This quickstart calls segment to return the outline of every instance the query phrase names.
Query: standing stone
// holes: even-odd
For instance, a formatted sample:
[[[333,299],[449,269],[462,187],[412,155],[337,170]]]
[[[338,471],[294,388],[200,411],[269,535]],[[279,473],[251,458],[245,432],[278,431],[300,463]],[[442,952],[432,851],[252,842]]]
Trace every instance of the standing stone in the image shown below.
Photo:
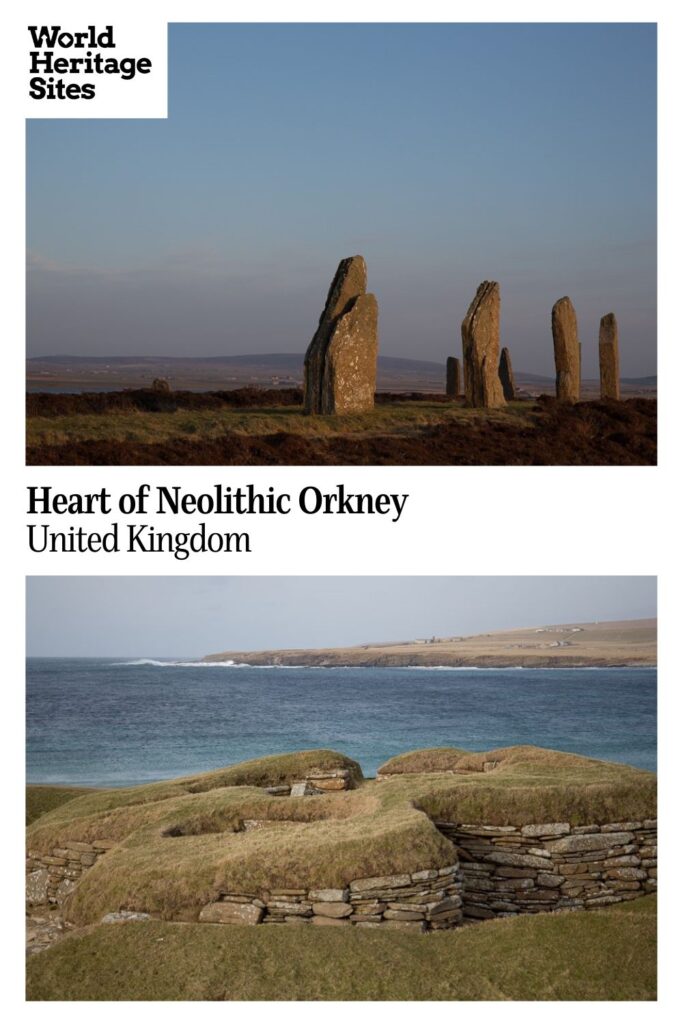
[[[500,296],[498,283],[485,281],[480,285],[464,319],[461,327],[465,372],[466,402],[468,406],[492,408],[506,405],[498,373],[499,347]]]
[[[552,328],[556,374],[556,396],[559,401],[574,403],[580,399],[581,368],[581,356],[575,311],[571,300],[566,296],[556,302],[552,310]]]
[[[340,414],[365,412],[373,409],[376,384],[376,372],[378,345],[377,336],[378,308],[375,296],[371,294],[361,294],[346,307],[346,311],[335,321],[324,357],[321,393],[320,412],[324,414]]]
[[[366,293],[367,277],[366,265],[362,256],[355,256],[341,260],[330,287],[324,308],[320,318],[318,327],[305,355],[304,368],[304,412],[308,414],[316,414],[321,412],[322,400],[321,386],[326,352],[336,325],[340,317],[345,313],[356,298]]]
[[[613,312],[601,317],[599,339],[600,389],[601,399],[612,399],[619,400],[620,392],[618,333],[617,321]]]
[[[26,877],[26,901],[29,905],[38,904],[46,904],[48,901],[49,873],[47,869],[42,868],[29,873]]]
[[[459,359],[455,357],[448,357],[446,368],[446,393],[448,397],[457,398],[461,396],[461,363]]]
[[[499,375],[504,397],[508,401],[513,401],[515,397],[515,384],[509,348],[505,347],[502,349],[499,366]]]

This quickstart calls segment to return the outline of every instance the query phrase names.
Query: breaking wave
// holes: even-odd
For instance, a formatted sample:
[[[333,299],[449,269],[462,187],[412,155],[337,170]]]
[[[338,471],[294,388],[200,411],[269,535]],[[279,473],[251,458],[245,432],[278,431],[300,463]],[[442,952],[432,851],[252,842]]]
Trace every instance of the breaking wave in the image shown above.
[[[165,661],[141,658],[129,661],[114,663],[119,667],[137,667],[148,666],[166,668],[241,668],[272,668],[276,669],[295,668],[304,668],[309,666],[262,665],[258,666],[229,660],[223,661],[191,661],[171,660]]]

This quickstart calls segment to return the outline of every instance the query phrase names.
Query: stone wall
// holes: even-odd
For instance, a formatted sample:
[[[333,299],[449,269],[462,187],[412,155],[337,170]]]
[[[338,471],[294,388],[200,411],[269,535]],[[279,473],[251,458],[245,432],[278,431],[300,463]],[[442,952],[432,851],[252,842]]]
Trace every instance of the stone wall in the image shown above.
[[[113,840],[101,839],[89,843],[77,841],[67,841],[60,847],[53,848],[48,855],[28,850],[26,865],[27,874],[26,887],[26,900],[29,905],[36,905],[49,903],[60,904],[71,891],[85,870],[92,866],[104,853],[115,845]]]
[[[326,926],[356,926],[368,928],[384,928],[423,932],[455,927],[462,923],[462,879],[458,863],[444,868],[390,876],[362,878],[353,881],[344,889],[310,889],[284,888],[260,894],[249,893],[221,892],[215,900],[202,908],[198,921],[208,923],[279,924]]]
[[[200,909],[198,921],[207,923],[280,924],[379,927],[423,932],[455,927],[466,921],[527,913],[598,908],[657,891],[657,820],[643,820],[574,827],[560,822],[514,826],[498,826],[435,821],[437,829],[454,844],[454,860],[450,866],[395,875],[355,879],[343,888],[325,889],[279,888],[264,893],[217,891],[213,900]],[[27,857],[27,905],[61,904],[84,872],[117,843],[104,839],[91,842],[66,841],[47,855],[29,850]],[[243,821],[244,830],[287,825],[287,821]]]
[[[479,919],[546,911],[588,909],[632,899],[657,889],[657,820],[645,820],[572,827],[567,823],[536,824],[519,827],[435,822],[436,826],[457,848],[464,881],[463,908],[465,919]]]

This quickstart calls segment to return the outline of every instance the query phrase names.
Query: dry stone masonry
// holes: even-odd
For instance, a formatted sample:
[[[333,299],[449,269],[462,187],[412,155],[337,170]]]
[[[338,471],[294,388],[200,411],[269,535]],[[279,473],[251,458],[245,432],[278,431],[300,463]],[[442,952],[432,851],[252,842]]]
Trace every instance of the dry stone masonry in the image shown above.
[[[89,843],[77,841],[67,841],[60,847],[53,848],[49,855],[28,851],[27,858],[26,900],[29,905],[61,904],[71,891],[83,873],[116,844],[113,840],[100,839]]]
[[[519,827],[437,821],[436,828],[455,845],[453,864],[446,867],[387,876],[358,878],[342,888],[309,889],[285,886],[265,892],[216,891],[211,902],[199,909],[198,921],[216,924],[309,924],[319,926],[355,925],[425,932],[455,927],[466,921],[538,912],[589,910],[632,899],[657,890],[657,821],[643,820],[573,827],[565,822],[531,824]],[[116,843],[110,839],[88,842],[68,841],[47,855],[29,851],[27,862],[27,905],[61,904],[85,872]],[[243,821],[244,830],[287,826],[287,821]]]
[[[286,924],[320,926],[377,928],[423,932],[452,928],[462,923],[462,877],[457,863],[443,868],[388,876],[361,878],[350,882],[347,887],[322,889],[282,888],[258,894],[250,893],[220,892],[215,900],[203,907],[199,915],[199,922],[231,924]]]
[[[216,887],[208,903],[199,902],[194,911],[199,921],[207,924],[282,925],[377,928],[423,932],[454,928],[468,921],[521,914],[600,908],[657,890],[657,820],[634,820],[578,826],[565,822],[536,823],[519,826],[437,821],[433,825],[454,845],[449,866],[388,875],[356,878],[337,887],[319,888],[283,884],[267,891],[235,891]],[[60,907],[84,873],[117,844],[112,838],[89,841],[65,840],[47,854],[28,850],[26,903],[32,908],[51,904]],[[348,768],[329,769],[312,767],[301,780],[263,788],[269,795],[286,797],[332,794],[354,788],[354,778]],[[103,921],[142,920],[150,916],[143,908],[111,907]],[[242,820],[239,828],[247,832],[257,829],[285,828],[302,822],[277,819]],[[170,838],[184,835],[180,827],[166,826],[161,834]],[[48,940],[41,933],[35,940],[36,948],[43,948]],[[495,769],[497,761],[483,762],[483,771]]]
[[[514,376],[510,354],[508,348],[504,347],[501,352],[499,367],[499,376],[504,398],[508,401],[513,401],[515,397],[515,385]]]
[[[506,405],[499,374],[500,300],[499,286],[497,282],[484,281],[479,287],[464,319],[461,328],[465,377],[465,395],[467,405],[471,407],[496,408]]]
[[[556,302],[552,310],[552,328],[556,374],[556,396],[558,400],[571,403],[577,402],[580,397],[581,371],[581,352],[578,334],[576,314],[571,300],[565,296]]]
[[[304,365],[304,411],[308,414],[339,414],[368,411],[374,407],[378,345],[378,308],[375,296],[366,292],[367,272],[364,259],[359,255],[341,261],[331,285],[318,327],[306,353]]]
[[[281,785],[265,787],[265,791],[272,796],[304,796],[348,790],[354,787],[350,769],[320,769],[314,768],[309,771],[303,780]]]
[[[446,393],[449,398],[459,398],[461,395],[461,363],[459,359],[455,357],[448,357],[446,367]]]
[[[602,317],[600,322],[599,341],[600,391],[601,399],[620,399],[620,393],[618,333],[617,321],[613,312]]]
[[[657,889],[657,820],[645,820],[572,827],[567,823],[532,824],[520,827],[436,822],[436,827],[456,845],[464,878],[464,917],[472,920],[546,911],[591,909],[635,898]]]

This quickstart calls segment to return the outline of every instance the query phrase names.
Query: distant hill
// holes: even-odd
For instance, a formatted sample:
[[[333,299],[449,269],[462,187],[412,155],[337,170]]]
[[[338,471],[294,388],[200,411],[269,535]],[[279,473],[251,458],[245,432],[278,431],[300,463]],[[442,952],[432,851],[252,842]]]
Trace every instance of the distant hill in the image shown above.
[[[94,367],[112,366],[116,367],[136,365],[146,366],[159,364],[207,366],[261,366],[270,369],[287,370],[300,373],[304,358],[303,353],[264,353],[249,355],[193,357],[173,356],[81,356],[68,354],[28,358],[27,363],[31,368],[37,365],[72,366],[84,367],[90,365]],[[442,365],[433,361],[417,360],[379,355],[378,366],[389,371],[442,372]]]
[[[118,390],[148,386],[155,377],[167,378],[174,389],[203,390],[228,389],[246,386],[271,387],[289,387],[302,385],[304,353],[256,353],[252,354],[199,357],[169,356],[90,356],[63,354],[27,359],[28,390],[69,392]],[[445,364],[434,361],[380,355],[378,359],[378,391],[404,391],[442,392],[445,387]],[[516,383],[520,392],[529,396],[554,392],[554,377],[516,371]],[[657,376],[623,378],[622,383],[626,395],[656,392]],[[599,392],[598,380],[584,380],[585,397],[596,397]]]
[[[245,651],[230,651],[207,655],[204,662],[229,662],[256,665],[360,666],[382,667],[411,666],[502,667],[541,667],[657,665],[656,619],[630,620],[550,625],[496,631],[470,636],[437,637],[391,642],[370,643],[347,647],[316,649]]]

